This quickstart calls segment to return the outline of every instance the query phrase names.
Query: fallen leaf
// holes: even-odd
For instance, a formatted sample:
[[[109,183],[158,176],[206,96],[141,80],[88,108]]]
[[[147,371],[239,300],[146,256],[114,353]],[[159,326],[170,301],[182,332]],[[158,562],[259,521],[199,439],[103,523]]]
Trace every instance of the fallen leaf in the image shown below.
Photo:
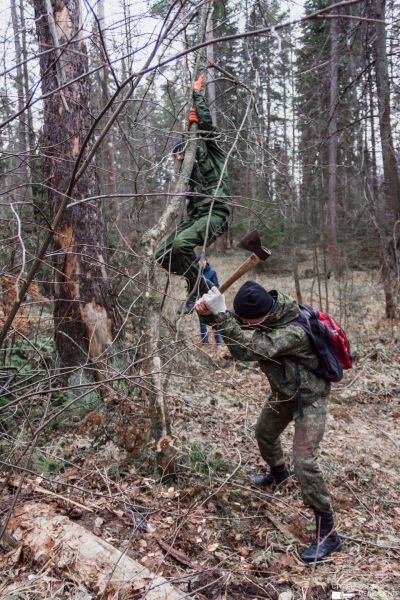
[[[214,552],[219,546],[219,544],[218,543],[214,543],[212,544],[206,548],[210,552]]]

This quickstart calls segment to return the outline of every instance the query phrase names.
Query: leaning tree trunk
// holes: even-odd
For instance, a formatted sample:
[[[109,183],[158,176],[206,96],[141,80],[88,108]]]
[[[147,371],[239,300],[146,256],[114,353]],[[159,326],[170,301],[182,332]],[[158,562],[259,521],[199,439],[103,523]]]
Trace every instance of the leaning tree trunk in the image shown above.
[[[104,220],[98,201],[80,203],[66,209],[54,232],[54,311],[56,344],[63,367],[96,361],[112,343],[116,332],[117,315],[113,309],[106,269],[105,234]],[[50,209],[54,215],[68,188],[83,141],[91,123],[89,79],[85,76],[59,90],[64,84],[77,78],[88,70],[87,52],[83,39],[80,0],[34,0],[36,26],[40,49],[43,53],[40,57],[40,66],[43,92],[46,96],[44,102],[43,153],[45,157],[45,181],[48,185],[48,194]],[[76,184],[71,202],[98,195],[94,166],[93,162]],[[50,48],[55,49],[50,53],[45,53]]]
[[[158,243],[180,212],[182,201],[182,195],[187,191],[190,177],[194,165],[197,143],[196,138],[197,124],[192,124],[188,137],[183,163],[174,186],[173,195],[170,200],[167,208],[157,223],[143,235],[141,245],[144,259],[142,273],[143,283],[146,288],[142,310],[143,312],[141,346],[141,354],[143,358],[142,369],[142,375],[147,383],[152,425],[152,434],[156,445],[158,466],[164,474],[174,473],[174,463],[175,451],[171,434],[168,410],[163,388],[163,366],[159,350],[161,308],[155,304],[153,291],[158,288],[154,262],[154,254]],[[205,40],[208,5],[206,3],[200,11],[199,18],[198,42]],[[200,60],[200,55],[198,55],[193,73],[196,77]],[[192,90],[190,86],[188,101],[189,109],[192,101]]]

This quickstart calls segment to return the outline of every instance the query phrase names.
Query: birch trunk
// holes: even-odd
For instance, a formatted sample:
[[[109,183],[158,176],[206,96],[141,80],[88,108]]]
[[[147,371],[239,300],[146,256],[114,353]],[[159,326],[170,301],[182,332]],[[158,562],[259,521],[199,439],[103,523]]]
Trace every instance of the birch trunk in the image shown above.
[[[149,398],[152,416],[152,431],[156,446],[157,454],[157,462],[163,474],[174,473],[174,461],[175,451],[172,439],[168,411],[163,388],[163,380],[162,363],[158,348],[158,343],[160,336],[160,325],[161,309],[153,302],[151,291],[158,288],[156,277],[153,257],[158,243],[180,212],[182,201],[182,195],[187,191],[189,179],[194,165],[197,143],[196,133],[197,125],[193,124],[189,132],[183,163],[174,186],[174,193],[166,209],[156,225],[145,233],[142,240],[143,266],[142,273],[146,291],[143,304],[142,349],[142,354],[145,358],[142,370],[146,377],[146,381],[150,380],[151,388]],[[204,41],[206,32],[208,5],[204,4],[200,11],[199,18],[198,41]],[[200,58],[198,54],[193,75],[193,82],[197,74]],[[192,88],[190,87],[188,95],[188,107],[192,102]]]

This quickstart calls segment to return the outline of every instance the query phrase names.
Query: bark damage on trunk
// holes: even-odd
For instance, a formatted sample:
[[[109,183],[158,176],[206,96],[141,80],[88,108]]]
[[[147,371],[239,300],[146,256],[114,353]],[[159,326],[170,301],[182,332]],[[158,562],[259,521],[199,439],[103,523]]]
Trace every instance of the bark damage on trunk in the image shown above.
[[[149,600],[179,600],[187,595],[170,585],[167,580],[151,572],[140,563],[124,554],[110,544],[64,516],[57,514],[52,506],[44,503],[28,503],[16,509],[8,525],[6,540],[14,545],[22,548],[22,559],[53,570],[58,576],[62,573],[65,579],[82,585],[98,597],[106,600],[118,597],[133,597],[139,594]]]
[[[87,361],[96,361],[112,343],[115,335],[118,316],[112,304],[106,268],[106,251],[104,219],[98,202],[88,202],[66,209],[54,235],[54,250],[53,257],[55,285],[54,302],[55,338],[63,366],[81,364]],[[45,157],[45,183],[47,187],[50,209],[54,215],[68,187],[81,146],[92,121],[89,108],[90,89],[88,76],[70,84],[62,90],[52,93],[58,87],[84,74],[88,69],[87,51],[83,40],[80,0],[35,0],[36,27],[41,51],[54,47],[54,52],[41,55],[40,62],[43,91],[47,96],[44,102],[44,126],[42,151]],[[73,201],[99,194],[93,163],[75,185]]]

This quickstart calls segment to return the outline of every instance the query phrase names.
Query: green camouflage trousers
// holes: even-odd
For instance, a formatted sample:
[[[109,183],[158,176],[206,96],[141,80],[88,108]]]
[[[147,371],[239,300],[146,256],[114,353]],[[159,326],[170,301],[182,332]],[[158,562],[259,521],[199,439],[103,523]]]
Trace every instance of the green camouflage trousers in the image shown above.
[[[312,404],[304,404],[303,409],[303,416],[299,415],[296,401],[276,402],[272,396],[262,410],[256,426],[256,437],[261,455],[269,466],[279,466],[284,464],[284,460],[282,448],[280,441],[280,435],[293,419],[295,423],[295,429],[293,443],[293,458],[295,474],[300,484],[304,504],[318,512],[328,512],[332,511],[330,495],[317,462],[317,456],[319,445],[323,437],[328,409],[328,397],[321,397]]]
[[[167,239],[161,243],[156,252],[155,257],[156,261],[165,269],[172,273],[184,276],[188,283],[189,290],[193,289],[196,283],[198,275],[198,268],[194,250],[196,246],[203,246],[205,239],[209,215],[208,211],[203,215],[201,215],[197,218],[181,222]],[[210,220],[207,237],[206,246],[210,245],[214,241],[227,230],[228,214],[215,213],[213,210]],[[200,289],[202,294],[203,293],[200,281]]]

